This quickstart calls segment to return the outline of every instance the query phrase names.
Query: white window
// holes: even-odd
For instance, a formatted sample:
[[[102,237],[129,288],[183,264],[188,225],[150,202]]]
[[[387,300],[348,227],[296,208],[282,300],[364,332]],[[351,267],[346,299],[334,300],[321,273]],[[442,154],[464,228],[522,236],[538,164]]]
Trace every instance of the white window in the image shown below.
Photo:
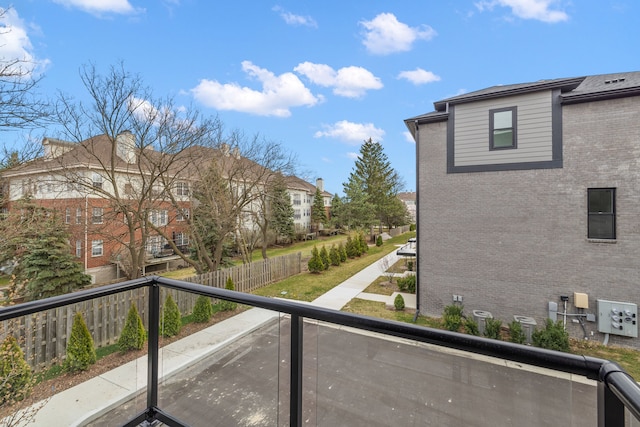
[[[294,209],[294,219],[298,220],[302,218],[301,217],[300,209]]]
[[[184,221],[186,217],[188,219],[190,214],[189,209],[185,208],[183,209],[178,209],[177,213],[176,214],[176,221]]]
[[[146,251],[151,254],[155,256],[161,254],[163,248],[167,241],[161,236],[150,236],[147,240],[146,247]]]
[[[82,210],[81,208],[77,208],[76,211],[76,224],[81,224],[82,222]]]
[[[168,224],[168,211],[166,210],[151,210],[149,216],[149,221],[155,226],[164,226]]]
[[[189,196],[190,192],[189,187],[189,183],[187,182],[177,182],[175,187],[176,191],[175,191],[177,196]]]
[[[189,243],[189,239],[187,233],[178,232],[174,234],[174,242],[178,247],[183,246],[187,246]]]
[[[65,210],[65,223],[68,224],[71,222],[71,208],[67,207]]]
[[[294,194],[293,197],[293,205],[301,205],[301,198],[300,194]]]
[[[77,258],[81,258],[82,256],[82,240],[76,240],[75,249],[76,256]]]
[[[92,223],[95,224],[102,224],[103,222],[103,208],[93,208],[92,213]]]
[[[103,177],[99,174],[95,172],[92,175],[92,185],[94,188],[98,188],[102,189],[103,185]]]
[[[92,257],[96,257],[104,255],[103,254],[103,240],[93,240],[92,243]]]

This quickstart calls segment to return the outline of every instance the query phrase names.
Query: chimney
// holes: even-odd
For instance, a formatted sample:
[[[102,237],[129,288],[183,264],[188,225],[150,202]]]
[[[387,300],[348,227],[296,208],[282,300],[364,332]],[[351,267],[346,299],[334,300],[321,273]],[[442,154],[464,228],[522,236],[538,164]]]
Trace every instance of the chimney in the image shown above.
[[[59,156],[69,151],[74,148],[76,144],[69,142],[45,137],[42,142],[43,147],[44,151],[44,161],[50,160]]]
[[[324,183],[322,178],[317,178],[316,182],[316,186],[322,194],[323,191],[324,193]]]
[[[118,156],[128,163],[136,163],[135,143],[136,145],[135,136],[128,130],[126,130],[117,135],[116,140],[116,152]]]

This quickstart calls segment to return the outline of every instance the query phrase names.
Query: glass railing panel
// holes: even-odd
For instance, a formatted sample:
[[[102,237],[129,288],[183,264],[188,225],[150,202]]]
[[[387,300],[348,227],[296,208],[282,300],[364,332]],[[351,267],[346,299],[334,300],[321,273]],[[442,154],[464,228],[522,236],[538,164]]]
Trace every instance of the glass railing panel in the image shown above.
[[[315,371],[316,382],[311,381],[305,393],[314,397],[304,400],[315,415],[315,422],[308,424],[320,426],[351,425],[383,426],[396,425],[481,426],[513,425],[534,427],[541,426],[570,425],[597,426],[597,395],[595,382],[548,370],[533,368],[496,359],[426,345],[381,335],[324,325],[319,327],[317,339],[317,360],[314,366],[307,364],[306,377]]]

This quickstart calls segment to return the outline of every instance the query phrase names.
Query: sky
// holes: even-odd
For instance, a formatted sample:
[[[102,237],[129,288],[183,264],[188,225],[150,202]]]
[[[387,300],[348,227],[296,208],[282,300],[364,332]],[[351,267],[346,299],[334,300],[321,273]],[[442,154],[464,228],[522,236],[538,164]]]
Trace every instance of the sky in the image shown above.
[[[434,101],[496,85],[640,70],[640,0],[326,0],[322,1],[296,0],[271,1],[261,0],[19,0],[9,5],[0,23],[0,59],[21,58],[35,63],[34,74],[42,78],[37,94],[51,99],[62,93],[85,101],[88,95],[79,77],[81,67],[92,64],[102,73],[121,63],[127,71],[139,75],[157,97],[173,97],[175,105],[193,106],[206,116],[217,116],[228,129],[235,129],[279,143],[298,158],[299,176],[312,183],[323,177],[326,192],[341,194],[365,139],[380,142],[389,161],[404,181],[406,191],[416,190],[415,142],[409,134],[403,120],[432,111]],[[4,132],[0,134],[0,146],[20,140],[15,133]]]

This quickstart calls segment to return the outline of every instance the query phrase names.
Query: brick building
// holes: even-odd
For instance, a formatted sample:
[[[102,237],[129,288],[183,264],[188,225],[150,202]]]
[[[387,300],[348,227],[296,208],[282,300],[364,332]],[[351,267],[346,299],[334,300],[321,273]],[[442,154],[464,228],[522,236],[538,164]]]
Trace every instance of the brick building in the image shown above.
[[[489,314],[507,324],[515,319],[540,326],[548,318],[562,321],[571,335],[638,347],[636,316],[640,297],[640,127],[640,72],[622,73],[537,81],[530,83],[496,86],[436,102],[434,112],[404,120],[417,143],[419,309],[423,314],[440,316],[447,305],[462,303],[468,316],[476,310],[480,321]]]

